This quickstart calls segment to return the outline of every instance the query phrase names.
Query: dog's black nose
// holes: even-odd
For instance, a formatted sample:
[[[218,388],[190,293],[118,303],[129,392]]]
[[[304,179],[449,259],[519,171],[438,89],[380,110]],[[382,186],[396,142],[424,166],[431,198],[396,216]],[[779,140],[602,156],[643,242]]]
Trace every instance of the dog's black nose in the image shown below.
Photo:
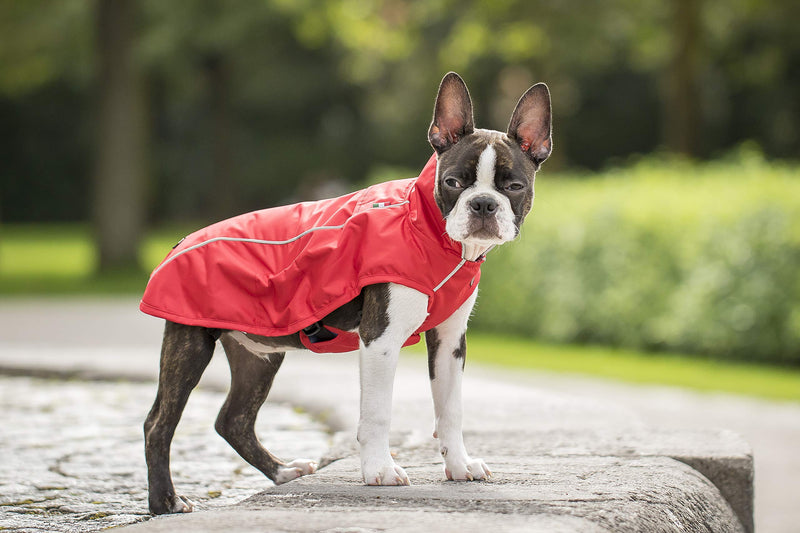
[[[497,203],[493,198],[486,196],[480,196],[470,200],[469,205],[474,213],[482,217],[493,216],[497,208]]]

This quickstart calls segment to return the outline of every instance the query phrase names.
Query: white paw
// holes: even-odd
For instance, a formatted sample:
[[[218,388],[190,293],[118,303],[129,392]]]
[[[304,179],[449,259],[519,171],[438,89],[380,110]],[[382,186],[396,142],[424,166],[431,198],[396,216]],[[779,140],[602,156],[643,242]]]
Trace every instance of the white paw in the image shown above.
[[[448,480],[459,481],[487,480],[492,477],[492,473],[486,464],[482,459],[471,459],[467,457],[462,460],[450,462],[445,466],[445,473]]]
[[[188,498],[184,496],[180,495],[176,495],[169,504],[169,513],[191,513],[194,509],[194,503]]]
[[[193,511],[194,507],[194,503],[188,498],[184,496],[180,496],[176,499],[176,503],[180,504],[174,512],[189,513]]]
[[[365,484],[370,485],[396,486],[399,485],[410,485],[409,479],[403,468],[397,465],[391,460],[378,466],[362,466],[362,473]]]
[[[302,476],[314,473],[317,467],[317,463],[313,461],[305,459],[297,459],[279,468],[274,483],[278,485],[298,478]]]

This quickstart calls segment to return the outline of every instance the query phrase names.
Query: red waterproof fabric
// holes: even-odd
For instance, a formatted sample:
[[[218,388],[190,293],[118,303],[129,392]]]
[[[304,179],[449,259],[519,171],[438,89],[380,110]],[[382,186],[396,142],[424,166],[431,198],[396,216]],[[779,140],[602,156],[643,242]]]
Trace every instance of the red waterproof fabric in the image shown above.
[[[440,324],[465,302],[479,282],[481,261],[461,261],[461,246],[445,234],[445,222],[433,199],[436,159],[433,155],[418,178],[383,183],[338,198],[296,204],[244,214],[201,229],[182,240],[152,273],[139,307],[143,312],[183,324],[237,330],[264,336],[280,336],[298,332],[356,297],[365,285],[393,281],[429,295],[428,318],[406,344],[418,342],[419,334]],[[358,335],[337,330],[338,338],[331,341],[311,344],[301,332],[305,346],[317,352],[340,352],[358,349]]]

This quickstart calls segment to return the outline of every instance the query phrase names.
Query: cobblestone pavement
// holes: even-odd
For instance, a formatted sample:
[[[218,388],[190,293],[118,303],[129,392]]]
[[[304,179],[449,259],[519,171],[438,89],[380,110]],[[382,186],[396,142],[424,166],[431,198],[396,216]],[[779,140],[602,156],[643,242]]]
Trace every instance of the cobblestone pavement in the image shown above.
[[[61,381],[22,377],[0,377],[0,529],[13,531],[88,532],[143,520],[148,517],[145,467],[141,426],[155,394],[155,383]],[[216,414],[224,399],[224,393],[195,390],[176,433],[172,451],[172,473],[177,490],[194,501],[197,509],[209,509],[237,502],[270,486],[271,482],[259,472],[245,463],[212,429]],[[288,406],[267,404],[261,411],[257,430],[268,447],[287,458],[305,457],[318,459],[329,447],[329,437],[322,426]]]

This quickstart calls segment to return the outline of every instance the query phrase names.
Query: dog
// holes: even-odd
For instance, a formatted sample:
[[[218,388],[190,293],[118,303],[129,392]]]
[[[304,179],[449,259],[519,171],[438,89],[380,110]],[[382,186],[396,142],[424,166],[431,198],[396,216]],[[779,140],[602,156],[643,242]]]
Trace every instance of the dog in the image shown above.
[[[214,428],[248,462],[278,485],[314,472],[317,464],[307,458],[283,462],[264,448],[253,431],[257,413],[266,399],[287,350],[306,349],[318,352],[360,350],[361,399],[358,432],[362,477],[367,485],[409,485],[408,475],[391,457],[388,440],[393,379],[401,346],[419,341],[419,333],[425,332],[435,414],[434,438],[438,438],[447,479],[458,481],[487,480],[492,473],[484,461],[469,456],[462,438],[461,381],[465,358],[465,331],[476,298],[481,264],[490,248],[514,240],[533,204],[535,174],[552,150],[550,90],[542,82],[531,87],[520,98],[505,133],[475,128],[470,94],[459,74],[445,74],[438,89],[428,139],[435,152],[418,178],[380,184],[340,198],[258,211],[212,225],[183,239],[152,274],[139,308],[145,312],[166,319],[157,395],[144,425],[150,511],[155,514],[191,512],[193,504],[188,498],[176,494],[170,475],[169,454],[172,437],[188,398],[210,360],[217,340],[222,344],[231,368],[231,387]]]

